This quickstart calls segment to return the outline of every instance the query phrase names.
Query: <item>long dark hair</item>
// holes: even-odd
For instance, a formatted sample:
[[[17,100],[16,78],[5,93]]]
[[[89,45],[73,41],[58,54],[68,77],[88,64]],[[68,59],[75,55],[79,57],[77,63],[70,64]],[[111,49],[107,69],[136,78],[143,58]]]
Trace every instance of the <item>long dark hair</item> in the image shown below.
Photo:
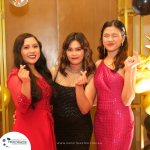
[[[62,49],[59,68],[61,74],[64,74],[62,75],[67,76],[67,73],[65,71],[66,67],[70,65],[70,63],[67,57],[67,50],[71,42],[75,40],[79,42],[81,46],[81,49],[84,49],[84,56],[83,60],[82,65],[83,70],[86,70],[87,72],[87,76],[92,73],[95,69],[96,68],[94,63],[92,59],[92,53],[93,53],[90,47],[90,45],[85,36],[80,32],[72,32],[72,33],[68,35],[63,44]]]
[[[31,93],[32,99],[30,107],[31,106],[34,110],[35,108],[34,104],[39,101],[40,101],[42,93],[40,88],[36,82],[36,78],[34,74],[32,74],[31,70],[28,66],[26,62],[24,61],[22,56],[21,53],[21,49],[24,43],[24,40],[30,37],[33,37],[37,42],[39,46],[40,50],[40,57],[36,63],[35,62],[35,67],[38,72],[44,77],[47,82],[52,88],[52,93],[55,94],[55,90],[54,85],[52,80],[52,76],[48,68],[46,63],[46,59],[42,51],[42,45],[40,41],[33,35],[29,33],[24,33],[20,35],[16,38],[14,45],[13,51],[14,55],[14,66],[18,68],[19,70],[21,64],[22,65],[26,65],[25,69],[29,71],[29,75],[31,79]]]
[[[103,26],[101,31],[101,35],[100,40],[101,46],[98,47],[99,54],[99,58],[102,59],[104,59],[108,54],[107,55],[107,50],[106,48],[104,53],[104,51],[103,38],[103,34],[104,30],[108,27],[114,26],[118,29],[119,29],[122,36],[123,38],[125,35],[125,41],[124,39],[123,45],[120,45],[119,50],[114,59],[114,62],[113,62],[115,66],[115,69],[111,71],[114,72],[116,72],[120,69],[118,68],[123,68],[125,66],[124,62],[128,56],[128,46],[127,37],[126,30],[124,25],[121,21],[117,20],[110,20],[106,22]]]

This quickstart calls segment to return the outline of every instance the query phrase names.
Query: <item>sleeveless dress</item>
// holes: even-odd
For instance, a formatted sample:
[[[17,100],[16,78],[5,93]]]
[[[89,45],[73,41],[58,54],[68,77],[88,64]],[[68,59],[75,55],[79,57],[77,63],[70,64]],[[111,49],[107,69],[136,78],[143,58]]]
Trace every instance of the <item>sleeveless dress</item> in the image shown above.
[[[97,110],[95,115],[94,126],[94,130],[97,147],[97,150],[129,150],[130,148],[133,136],[134,120],[134,118],[132,110],[130,106],[125,106],[122,101],[121,96],[124,84],[124,79],[120,74],[116,72],[116,73],[111,72],[111,69],[106,66],[103,59],[101,63],[98,67],[95,74],[94,79],[94,84],[97,90]]]
[[[50,99],[52,95],[52,89],[42,76],[42,78],[37,78],[37,83],[40,87],[42,92],[42,96],[41,100],[36,103],[35,106],[35,110],[34,110],[30,107],[31,101],[32,98],[29,99],[24,95],[21,92],[22,81],[19,79],[18,74],[19,69],[15,68],[10,72],[10,73],[7,80],[7,83],[12,96],[14,102],[17,108],[16,111],[16,120],[12,131],[17,132],[19,132],[23,134],[29,139],[31,146],[31,150],[56,150],[56,144],[54,132],[54,122],[52,114],[52,109],[50,105]]]
[[[82,114],[79,109],[77,104],[76,99],[75,87],[69,87],[61,85],[55,82],[55,86],[57,91],[58,96],[58,100],[53,104],[53,108],[54,126],[54,130],[56,139],[57,149],[58,150],[89,150],[90,142],[93,129],[92,121],[91,119],[90,112],[85,115]],[[56,76],[54,81],[56,80],[57,74]]]

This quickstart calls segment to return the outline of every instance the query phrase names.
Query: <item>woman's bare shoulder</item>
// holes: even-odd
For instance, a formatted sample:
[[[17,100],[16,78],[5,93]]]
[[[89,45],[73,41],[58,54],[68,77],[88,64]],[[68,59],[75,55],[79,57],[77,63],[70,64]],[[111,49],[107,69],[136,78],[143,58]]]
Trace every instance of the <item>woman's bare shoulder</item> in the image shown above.
[[[102,60],[103,59],[99,59],[95,64],[97,69],[98,65],[99,66]]]
[[[60,66],[55,66],[51,68],[50,71],[52,75],[52,79],[54,80],[56,74],[59,67]]]

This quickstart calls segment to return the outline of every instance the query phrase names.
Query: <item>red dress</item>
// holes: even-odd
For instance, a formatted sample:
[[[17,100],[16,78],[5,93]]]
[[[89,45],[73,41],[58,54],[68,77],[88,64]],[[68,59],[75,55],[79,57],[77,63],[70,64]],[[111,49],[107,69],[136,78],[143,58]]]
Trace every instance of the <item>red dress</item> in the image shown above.
[[[42,76],[41,80],[39,77],[38,79],[37,77],[37,83],[40,87],[42,90],[42,97],[40,101],[35,104],[35,110],[34,110],[30,107],[31,99],[29,99],[24,95],[21,92],[21,88],[22,82],[18,77],[18,71],[20,71],[16,68],[14,68],[10,73],[7,80],[7,83],[12,96],[14,102],[17,108],[16,111],[16,118],[17,118],[13,127],[13,131],[15,132],[19,132],[23,134],[29,139],[31,146],[31,150],[56,150],[56,145],[54,131],[54,123],[52,115],[52,109],[49,102],[52,95],[52,89]]]
[[[95,115],[94,126],[94,130],[97,147],[97,150],[129,150],[130,148],[133,136],[134,120],[134,118],[132,110],[130,106],[125,106],[122,101],[121,96],[124,84],[124,80],[122,76],[118,73],[117,72],[115,73],[111,72],[111,69],[107,67],[104,63],[104,58],[101,63],[97,69],[94,78],[94,84],[97,90],[97,110]]]

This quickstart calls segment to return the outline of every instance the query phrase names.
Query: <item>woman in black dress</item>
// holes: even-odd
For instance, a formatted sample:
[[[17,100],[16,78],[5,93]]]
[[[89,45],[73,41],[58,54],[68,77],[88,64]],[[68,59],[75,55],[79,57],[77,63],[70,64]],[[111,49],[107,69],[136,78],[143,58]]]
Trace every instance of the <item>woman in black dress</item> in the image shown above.
[[[90,47],[89,43],[86,38],[82,33],[78,32],[74,32],[70,34],[69,34],[63,44],[60,61],[60,65],[58,66],[53,67],[50,71],[55,82],[56,90],[58,95],[57,99],[53,100],[53,109],[54,125],[54,129],[56,138],[57,148],[59,150],[89,150],[90,142],[93,129],[92,121],[91,119],[90,112],[84,115],[80,112],[76,99],[75,86],[75,84],[78,79],[81,75],[81,71],[87,71],[86,76],[87,74],[88,81],[88,83],[93,76],[94,76],[93,72],[95,69],[95,65],[93,61],[92,60],[92,51]]]

